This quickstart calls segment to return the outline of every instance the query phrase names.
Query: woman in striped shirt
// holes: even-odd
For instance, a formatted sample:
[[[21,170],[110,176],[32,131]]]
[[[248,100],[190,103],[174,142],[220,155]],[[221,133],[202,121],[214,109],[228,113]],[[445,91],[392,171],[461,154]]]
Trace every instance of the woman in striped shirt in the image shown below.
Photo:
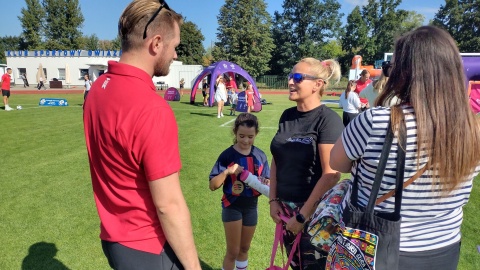
[[[375,107],[361,114],[350,123],[332,149],[330,163],[333,170],[356,173],[356,166],[352,166],[353,161],[360,162],[358,177],[359,185],[359,204],[364,207],[368,201],[385,136],[388,123],[391,118],[393,128],[404,117],[407,128],[407,139],[404,181],[408,180],[419,171],[423,172],[420,177],[404,189],[401,210],[402,221],[400,237],[400,252],[399,269],[456,269],[460,251],[460,229],[463,218],[462,207],[467,203],[472,187],[472,181],[480,169],[480,125],[468,106],[462,62],[456,43],[447,32],[432,26],[424,26],[406,34],[396,42],[390,76],[384,90],[376,101],[378,105],[387,104],[396,96],[399,100],[399,104],[390,108],[384,107]],[[395,188],[396,156],[399,147],[395,137],[378,197]],[[376,211],[394,211],[394,197],[376,206]],[[446,106],[455,109],[447,111]]]

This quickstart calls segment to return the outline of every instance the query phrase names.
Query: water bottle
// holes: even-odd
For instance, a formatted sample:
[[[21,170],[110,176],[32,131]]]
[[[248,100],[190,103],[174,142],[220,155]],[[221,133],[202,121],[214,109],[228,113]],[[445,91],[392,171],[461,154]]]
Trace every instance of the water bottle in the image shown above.
[[[269,192],[270,188],[268,185],[264,184],[254,175],[248,171],[247,170],[243,170],[243,172],[239,175],[239,179],[247,184],[252,188],[256,190],[262,194],[268,197],[269,197]]]

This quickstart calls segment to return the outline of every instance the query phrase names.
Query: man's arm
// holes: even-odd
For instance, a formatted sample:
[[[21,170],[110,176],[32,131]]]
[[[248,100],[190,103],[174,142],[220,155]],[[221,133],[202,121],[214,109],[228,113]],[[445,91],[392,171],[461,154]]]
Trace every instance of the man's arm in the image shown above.
[[[154,203],[157,209],[157,214],[168,242],[186,270],[195,269],[201,270],[198,255],[195,247],[191,223],[190,214],[180,186],[178,171],[174,174],[149,182],[150,189]]]

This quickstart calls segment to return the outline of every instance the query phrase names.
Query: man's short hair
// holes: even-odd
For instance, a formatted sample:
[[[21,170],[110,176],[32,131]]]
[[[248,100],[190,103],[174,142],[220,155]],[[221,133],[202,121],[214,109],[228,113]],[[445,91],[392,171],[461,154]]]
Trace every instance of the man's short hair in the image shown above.
[[[134,50],[140,48],[144,42],[143,35],[145,28],[145,26],[149,20],[160,7],[160,2],[157,0],[134,0],[126,7],[119,20],[118,25],[118,32],[121,42],[122,51]],[[164,8],[162,8],[160,12],[148,26],[147,31],[147,38],[153,34],[159,34],[166,40],[173,38],[173,31],[175,23],[176,23],[180,26],[183,22],[182,16],[174,11]]]
[[[8,72],[8,70],[12,70],[12,69],[8,67],[7,70]]]

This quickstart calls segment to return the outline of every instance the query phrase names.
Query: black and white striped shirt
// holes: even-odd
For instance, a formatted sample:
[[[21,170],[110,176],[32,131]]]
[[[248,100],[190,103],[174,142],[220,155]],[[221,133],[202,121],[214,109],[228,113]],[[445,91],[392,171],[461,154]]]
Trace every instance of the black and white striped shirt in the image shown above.
[[[403,194],[401,214],[402,218],[400,250],[407,252],[423,251],[441,248],[460,241],[460,228],[463,217],[463,212],[462,208],[468,201],[472,187],[472,179],[478,174],[480,167],[477,167],[475,173],[465,182],[460,184],[458,188],[446,196],[442,196],[439,187],[432,184],[432,172],[428,170],[404,190]],[[368,202],[368,195],[371,191],[372,186],[387,130],[387,126],[390,118],[390,108],[376,107],[361,114],[352,121],[342,133],[342,139],[346,154],[352,160],[361,159],[358,176],[359,180],[359,204],[365,206]],[[413,107],[404,105],[403,110],[406,118],[407,134],[407,140],[404,182],[409,179],[421,168],[426,165],[427,159],[424,153],[420,153],[421,157],[418,169],[417,166],[417,136],[416,120]],[[379,197],[395,188],[396,161],[398,145],[396,136],[393,141],[384,176],[379,193]],[[394,199],[393,197],[376,206],[375,210],[393,212],[394,206]],[[352,168],[352,181],[356,171],[356,166]]]

